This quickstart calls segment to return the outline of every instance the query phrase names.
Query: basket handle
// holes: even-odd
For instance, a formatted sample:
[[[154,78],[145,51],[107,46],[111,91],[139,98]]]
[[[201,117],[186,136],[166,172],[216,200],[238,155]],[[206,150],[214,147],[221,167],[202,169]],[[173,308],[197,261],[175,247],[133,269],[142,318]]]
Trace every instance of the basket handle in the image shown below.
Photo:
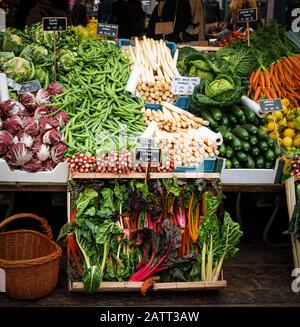
[[[21,214],[16,214],[6,219],[0,223],[0,228],[4,227],[4,226],[13,221],[18,219],[25,218],[32,218],[40,222],[42,226],[42,229],[43,231],[50,240],[53,240],[53,237],[51,228],[48,223],[46,219],[38,216],[34,214],[30,213],[19,213]]]

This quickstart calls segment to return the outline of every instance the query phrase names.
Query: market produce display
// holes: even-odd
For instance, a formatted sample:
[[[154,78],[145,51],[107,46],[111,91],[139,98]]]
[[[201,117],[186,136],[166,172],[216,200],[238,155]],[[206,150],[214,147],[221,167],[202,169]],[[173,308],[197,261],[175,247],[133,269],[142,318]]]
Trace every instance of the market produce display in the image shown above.
[[[64,142],[64,137],[61,131],[68,121],[68,115],[63,111],[56,113],[56,108],[52,106],[51,101],[52,97],[62,92],[61,88],[54,84],[50,84],[47,90],[41,89],[35,93],[24,92],[20,97],[20,102],[9,100],[0,103],[0,155],[7,163],[12,170],[17,169],[21,169],[28,172],[48,171],[54,169],[58,163],[64,161],[64,157],[67,147]]]
[[[70,223],[63,227],[59,239],[66,237],[68,244],[68,263],[70,278],[74,281],[82,281],[86,291],[91,293],[97,290],[102,281],[135,281],[144,282],[140,290],[145,293],[152,284],[149,279],[156,282],[189,281],[218,281],[224,262],[227,258],[235,255],[238,250],[237,245],[242,234],[238,224],[233,221],[228,213],[222,209],[222,196],[220,192],[219,185],[214,182],[210,183],[199,180],[191,181],[179,184],[176,179],[165,179],[161,180],[150,180],[148,184],[134,180],[130,181],[122,180],[96,183],[90,182],[72,182],[69,186],[72,204],[70,219]]]
[[[172,56],[171,51],[163,40],[159,40],[159,41],[143,37],[143,40],[139,41],[138,38],[135,38],[135,46],[129,45],[128,49],[126,52],[130,60],[133,67],[136,66],[140,68],[140,76],[138,80],[137,89],[138,94],[146,101],[152,103],[160,103],[163,101],[173,102],[175,100],[175,96],[171,92],[171,82],[174,77],[179,76],[179,73],[176,66],[176,60]]]

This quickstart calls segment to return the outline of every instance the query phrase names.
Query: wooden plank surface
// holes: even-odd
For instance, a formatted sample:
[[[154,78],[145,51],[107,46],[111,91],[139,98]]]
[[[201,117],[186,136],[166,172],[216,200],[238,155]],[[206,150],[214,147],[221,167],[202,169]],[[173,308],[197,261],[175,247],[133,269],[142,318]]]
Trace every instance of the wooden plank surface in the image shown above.
[[[121,174],[103,173],[72,173],[70,176],[71,179],[112,179],[116,178],[125,179],[145,179],[147,174],[143,173]],[[175,177],[183,179],[194,179],[198,178],[211,179],[220,179],[220,173],[150,173],[149,175],[150,179],[156,179],[171,178]]]
[[[292,177],[285,181],[286,193],[286,195],[288,212],[289,220],[291,220],[294,209],[296,202],[295,181],[297,180],[293,177]],[[293,253],[294,264],[295,268],[300,268],[300,242],[293,236],[291,236],[292,247]]]
[[[198,51],[208,51],[215,52],[221,49],[222,49],[222,47],[206,46],[195,46],[188,44],[181,44],[179,45],[178,43],[177,48],[181,49],[179,48],[188,47],[186,46],[193,48]]]
[[[227,184],[221,183],[223,192],[251,192],[255,193],[262,192],[260,193],[267,192],[280,192],[284,191],[284,184]]]
[[[152,290],[155,291],[186,291],[209,290],[223,288],[227,286],[227,282],[224,280],[214,282],[185,282],[163,283],[156,283]],[[96,292],[139,292],[142,284],[142,282],[102,282],[100,286]],[[83,285],[83,283],[79,282],[69,282],[69,291],[76,292],[85,292]]]

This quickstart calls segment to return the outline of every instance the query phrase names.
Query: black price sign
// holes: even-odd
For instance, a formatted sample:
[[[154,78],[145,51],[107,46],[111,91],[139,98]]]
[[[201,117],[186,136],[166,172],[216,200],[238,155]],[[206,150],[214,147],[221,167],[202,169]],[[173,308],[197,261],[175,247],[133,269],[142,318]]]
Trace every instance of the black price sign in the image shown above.
[[[18,95],[19,94],[27,92],[33,92],[38,90],[41,89],[41,85],[39,80],[34,80],[30,81],[19,84],[20,86],[20,87],[17,91]]]
[[[241,22],[250,22],[257,21],[257,8],[253,8],[249,9],[242,9],[238,10],[238,21]]]
[[[43,31],[66,31],[67,29],[67,18],[65,17],[44,17],[42,21],[43,27]]]
[[[137,137],[137,143],[142,147],[149,148],[153,148],[154,146],[154,140],[152,139],[147,138]]]
[[[104,36],[112,38],[116,38],[118,35],[118,25],[111,24],[99,23],[97,29],[97,35]]]
[[[263,113],[278,111],[282,111],[283,109],[283,108],[282,104],[281,99],[269,99],[267,100],[260,100],[259,103],[260,108]]]
[[[135,152],[135,156],[134,158],[136,163],[160,163],[161,159],[161,151],[160,149],[152,148],[136,148]]]

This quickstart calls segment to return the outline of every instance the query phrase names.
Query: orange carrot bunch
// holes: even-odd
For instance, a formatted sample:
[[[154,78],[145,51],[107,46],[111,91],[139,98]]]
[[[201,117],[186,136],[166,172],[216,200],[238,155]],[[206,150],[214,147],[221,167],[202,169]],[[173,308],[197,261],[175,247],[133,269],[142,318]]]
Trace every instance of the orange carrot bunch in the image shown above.
[[[255,71],[252,72],[249,79],[248,96],[252,95],[253,100],[257,101],[261,98],[269,99],[278,98],[287,98],[297,106],[300,101],[300,55],[295,55],[287,56],[276,62],[271,64],[269,70],[261,67]]]

